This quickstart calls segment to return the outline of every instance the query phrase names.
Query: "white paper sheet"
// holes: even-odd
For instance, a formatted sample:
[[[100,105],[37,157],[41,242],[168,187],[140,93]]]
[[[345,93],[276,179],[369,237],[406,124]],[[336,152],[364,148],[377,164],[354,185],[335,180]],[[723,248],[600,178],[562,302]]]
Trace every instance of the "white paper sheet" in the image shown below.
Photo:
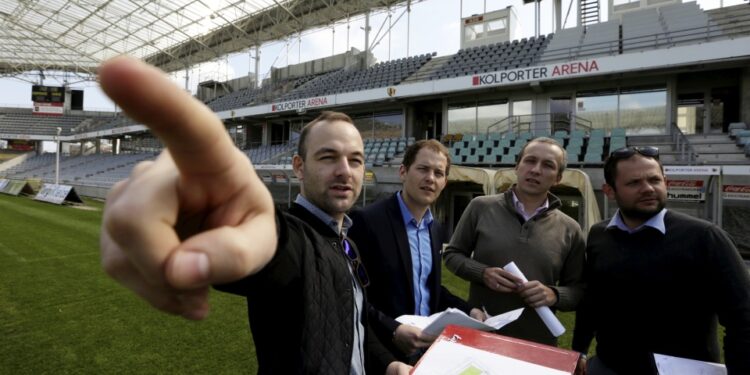
[[[408,324],[422,329],[424,333],[434,336],[439,335],[447,325],[451,324],[475,329],[485,331],[494,331],[518,319],[523,311],[524,307],[488,318],[485,322],[481,322],[469,316],[462,311],[454,308],[449,308],[442,312],[433,314],[428,317],[412,315],[403,315],[395,319],[402,324]]]
[[[554,313],[546,306],[535,308],[535,309],[538,314],[553,336],[558,337],[562,335],[565,331],[565,329],[561,323],[556,317]],[[514,262],[509,262],[503,269],[513,274],[521,279],[525,284],[528,280]]]
[[[725,365],[695,360],[658,354],[654,353],[654,357],[659,375],[682,375],[686,374],[697,375],[726,375],[727,371]]]

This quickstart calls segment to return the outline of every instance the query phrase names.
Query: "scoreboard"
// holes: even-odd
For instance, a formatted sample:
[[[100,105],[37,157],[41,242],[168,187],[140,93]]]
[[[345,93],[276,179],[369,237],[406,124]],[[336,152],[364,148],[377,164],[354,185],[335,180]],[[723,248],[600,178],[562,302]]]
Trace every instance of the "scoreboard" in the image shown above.
[[[32,85],[32,91],[31,100],[36,103],[63,103],[65,96],[65,88],[63,87],[46,86],[38,85]]]

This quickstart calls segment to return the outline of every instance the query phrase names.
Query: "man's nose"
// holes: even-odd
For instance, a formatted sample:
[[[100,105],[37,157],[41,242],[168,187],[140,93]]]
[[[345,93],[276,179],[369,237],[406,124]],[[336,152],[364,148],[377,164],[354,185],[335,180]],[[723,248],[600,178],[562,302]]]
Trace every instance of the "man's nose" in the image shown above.
[[[352,171],[352,169],[347,158],[343,157],[337,161],[335,171],[336,175],[343,176],[347,176],[351,175]]]

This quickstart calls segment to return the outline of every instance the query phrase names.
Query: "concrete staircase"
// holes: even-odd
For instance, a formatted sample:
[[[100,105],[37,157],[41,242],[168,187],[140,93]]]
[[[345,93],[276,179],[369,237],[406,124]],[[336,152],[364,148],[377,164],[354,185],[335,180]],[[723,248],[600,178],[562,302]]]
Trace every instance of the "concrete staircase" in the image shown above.
[[[432,73],[436,71],[451,59],[452,55],[447,56],[434,57],[420,68],[419,70],[401,82],[401,84],[413,83],[428,80]]]
[[[693,150],[697,154],[695,160],[692,164],[701,165],[743,165],[750,164],[750,159],[744,154],[743,150],[735,145],[735,141],[730,138],[728,134],[698,134],[694,135],[687,135],[688,140],[692,146]],[[690,164],[687,160],[687,154],[683,159],[683,155],[674,143],[671,136],[667,135],[653,135],[649,136],[628,136],[628,146],[654,146],[660,148],[660,160],[667,165],[675,165]]]

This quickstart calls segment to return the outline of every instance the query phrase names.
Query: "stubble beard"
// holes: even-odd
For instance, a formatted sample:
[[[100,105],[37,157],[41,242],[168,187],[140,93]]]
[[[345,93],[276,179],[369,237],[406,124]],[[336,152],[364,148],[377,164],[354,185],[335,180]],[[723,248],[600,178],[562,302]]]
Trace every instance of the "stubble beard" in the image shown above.
[[[636,207],[631,207],[623,208],[621,205],[619,208],[621,215],[628,218],[644,222],[651,218],[655,215],[662,211],[666,206],[664,200],[659,199],[659,202],[656,208],[652,209],[640,209]]]

